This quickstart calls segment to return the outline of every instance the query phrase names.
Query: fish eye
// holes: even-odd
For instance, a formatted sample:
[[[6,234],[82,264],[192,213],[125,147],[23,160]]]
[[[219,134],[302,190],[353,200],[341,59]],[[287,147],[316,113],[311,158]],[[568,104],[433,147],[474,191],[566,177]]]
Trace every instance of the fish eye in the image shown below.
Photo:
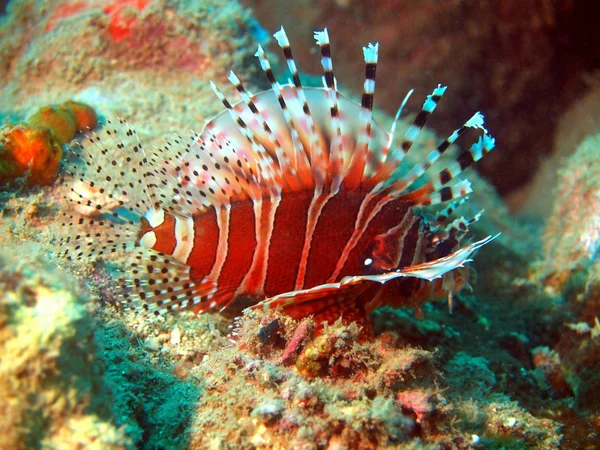
[[[373,262],[374,261],[370,258],[368,258],[364,260],[364,265],[366,266],[370,266]]]

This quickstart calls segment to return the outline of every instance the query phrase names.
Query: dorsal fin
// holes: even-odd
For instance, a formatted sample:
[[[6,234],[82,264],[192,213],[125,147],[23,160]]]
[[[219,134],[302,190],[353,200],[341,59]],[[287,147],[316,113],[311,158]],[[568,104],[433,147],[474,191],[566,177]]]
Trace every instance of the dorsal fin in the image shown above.
[[[270,64],[262,47],[259,45],[255,56],[257,56],[262,69],[265,73],[282,112],[288,129],[290,134],[292,145],[291,153],[292,157],[290,159],[294,162],[294,166],[298,173],[300,178],[304,181],[303,185],[307,187],[312,184],[305,179],[311,164],[310,163],[300,140],[297,128],[288,109],[286,100],[280,85],[275,79]]]
[[[282,49],[289,69],[292,74],[293,84],[299,101],[302,106],[302,110],[308,131],[309,135],[309,147],[308,151],[309,159],[315,175],[315,179],[316,183],[322,185],[325,181],[327,175],[328,157],[327,153],[322,150],[313,119],[311,115],[310,108],[298,73],[297,68],[289,41],[283,27],[273,35]]]
[[[453,133],[447,138],[434,150],[429,153],[423,162],[415,164],[405,176],[388,187],[387,191],[394,196],[403,192],[408,188],[428,170],[453,143],[469,128],[481,129],[485,132],[483,125],[484,121],[481,113],[477,112],[459,128],[453,131]]]
[[[284,177],[283,174],[288,174],[293,175],[296,173],[295,169],[292,165],[288,155],[286,154],[273,131],[269,125],[261,114],[253,100],[251,94],[247,92],[238,77],[231,71],[229,75],[229,79],[239,93],[242,99],[246,105],[253,114],[253,117],[268,136],[274,148],[274,153],[280,168],[278,172],[279,180],[290,184],[292,189],[297,188],[297,180],[295,176]]]
[[[276,179],[280,177],[280,168],[274,164],[274,161],[261,143],[256,140],[252,131],[217,86],[211,81],[210,83],[213,90],[237,125],[240,132],[247,140],[251,147],[252,151],[258,159],[259,174],[259,181],[263,181],[269,186],[275,186]]]
[[[410,201],[417,201],[430,194],[440,190],[451,181],[493,149],[495,145],[495,140],[487,134],[481,135],[478,141],[472,145],[470,149],[462,152],[455,160],[450,163],[441,171],[422,187],[404,195],[402,197]]]

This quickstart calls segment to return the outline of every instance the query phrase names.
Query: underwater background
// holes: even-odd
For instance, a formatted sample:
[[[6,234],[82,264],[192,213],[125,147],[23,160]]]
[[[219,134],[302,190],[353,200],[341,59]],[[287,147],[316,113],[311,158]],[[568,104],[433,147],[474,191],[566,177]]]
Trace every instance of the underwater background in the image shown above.
[[[16,0],[0,3],[0,407],[0,448],[103,448],[410,449],[600,449],[600,34],[592,1],[554,0],[502,0],[478,2],[446,0],[364,2],[348,0],[290,2],[214,0]],[[405,130],[420,107],[419,101],[440,83],[450,88],[411,153],[423,155],[475,110],[481,110],[498,147],[467,174],[474,191],[463,213],[469,217],[486,210],[471,232],[475,237],[502,234],[476,254],[470,266],[472,291],[464,288],[455,298],[452,315],[445,301],[425,303],[420,311],[383,307],[371,313],[372,336],[364,340],[357,324],[337,322],[316,333],[311,318],[295,321],[283,314],[255,312],[242,314],[233,343],[230,328],[241,308],[195,315],[187,310],[152,320],[117,306],[119,260],[67,264],[55,260],[72,179],[61,167],[67,159],[66,146],[83,138],[83,132],[115,117],[125,117],[148,147],[177,132],[200,131],[205,121],[224,109],[209,85],[211,79],[232,96],[227,76],[233,68],[252,93],[269,88],[254,54],[259,43],[266,49],[282,83],[288,82],[285,61],[271,34],[285,26],[305,86],[321,86],[321,67],[312,32],[328,27],[339,90],[359,100],[364,76],[362,46],[379,41],[380,50],[374,115],[387,128],[408,89],[417,91],[398,127]]]

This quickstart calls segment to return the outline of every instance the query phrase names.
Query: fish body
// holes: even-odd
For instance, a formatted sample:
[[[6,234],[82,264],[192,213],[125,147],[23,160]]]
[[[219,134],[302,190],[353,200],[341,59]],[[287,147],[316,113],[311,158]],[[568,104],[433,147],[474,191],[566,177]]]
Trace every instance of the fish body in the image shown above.
[[[372,119],[378,45],[365,46],[365,84],[360,104],[338,92],[327,31],[315,32],[324,71],[322,88],[303,88],[284,29],[274,34],[284,53],[293,81],[283,86],[276,82],[264,51],[259,47],[257,55],[272,89],[254,95],[248,92],[233,71],[229,77],[241,99],[231,103],[214,83],[212,87],[225,109],[207,123],[203,131],[186,139],[178,137],[151,151],[140,143],[135,132],[125,121],[110,122],[75,151],[77,157],[96,170],[96,179],[91,181],[76,161],[67,170],[88,189],[72,189],[70,203],[95,210],[111,220],[79,219],[69,216],[66,225],[99,226],[98,241],[89,233],[65,238],[63,258],[95,258],[121,250],[128,260],[121,282],[122,298],[127,305],[157,315],[165,311],[191,307],[198,311],[225,307],[240,296],[254,298],[254,308],[281,308],[295,319],[313,315],[320,322],[338,319],[364,321],[369,311],[384,303],[415,306],[443,291],[453,294],[464,285],[463,266],[471,254],[492,237],[461,247],[460,242],[474,219],[452,218],[452,213],[470,191],[470,184],[457,176],[494,148],[494,141],[483,127],[483,117],[478,112],[418,163],[400,177],[398,168],[445,91],[440,85],[427,98],[422,109],[401,139],[395,136],[395,125],[410,94],[404,100],[389,133]],[[469,128],[482,130],[479,140],[437,174],[425,174],[435,161]],[[121,210],[107,211],[89,193],[92,189],[117,200]],[[447,203],[433,220],[427,220],[418,211],[420,207]],[[96,161],[94,151],[108,158],[107,168]],[[119,177],[111,176],[110,166],[120,167]],[[428,180],[418,188],[412,187],[422,176]],[[143,192],[139,200],[132,200],[134,190]],[[121,157],[110,158],[115,146]]]

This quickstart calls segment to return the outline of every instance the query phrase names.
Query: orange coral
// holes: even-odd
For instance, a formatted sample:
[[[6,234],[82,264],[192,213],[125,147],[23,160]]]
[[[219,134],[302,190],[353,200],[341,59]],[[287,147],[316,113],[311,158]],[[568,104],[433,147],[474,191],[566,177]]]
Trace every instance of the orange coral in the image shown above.
[[[62,156],[62,150],[61,146],[71,141],[77,132],[95,128],[98,120],[96,112],[88,105],[72,101],[68,101],[63,104],[56,106],[45,106],[34,113],[28,120],[28,124],[20,124],[5,126],[0,132],[0,185],[13,184],[16,179],[27,176],[27,182],[30,186],[35,185],[50,185],[56,178],[60,169],[60,160]]]
[[[96,127],[98,122],[98,118],[96,113],[93,108],[83,103],[72,101],[66,101],[60,108],[72,114],[77,131],[82,132]]]
[[[28,123],[37,127],[49,129],[53,136],[60,145],[63,145],[71,141],[74,137],[77,130],[75,120],[72,112],[68,109],[62,107],[46,106],[39,110],[28,119]]]
[[[60,169],[60,160],[62,156],[61,146],[57,143],[49,129],[22,124],[5,126],[0,132],[0,178],[3,183],[12,183],[17,178],[26,176],[30,172],[26,182],[30,185],[49,185],[55,180]]]

